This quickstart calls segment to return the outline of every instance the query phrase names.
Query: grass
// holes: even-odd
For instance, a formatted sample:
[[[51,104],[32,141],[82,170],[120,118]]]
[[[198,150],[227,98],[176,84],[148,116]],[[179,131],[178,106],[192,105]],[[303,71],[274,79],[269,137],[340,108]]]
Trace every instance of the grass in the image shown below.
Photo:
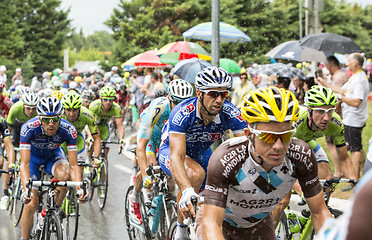
[[[369,102],[369,111],[370,115],[366,123],[366,125],[363,129],[362,136],[362,140],[363,150],[367,153],[369,145],[369,140],[372,136],[372,118],[371,114],[372,108],[372,102]],[[336,188],[336,190],[332,196],[335,197],[345,199],[349,199],[352,193],[352,191],[344,192],[340,191],[348,184],[339,184]],[[329,159],[331,159],[329,154],[328,150],[325,145],[325,138],[323,137],[318,139],[317,140],[317,141],[325,151],[326,152]],[[330,164],[332,172],[334,171],[334,167],[332,159],[330,162]],[[364,164],[363,162],[361,169],[361,175],[362,177],[362,173]]]

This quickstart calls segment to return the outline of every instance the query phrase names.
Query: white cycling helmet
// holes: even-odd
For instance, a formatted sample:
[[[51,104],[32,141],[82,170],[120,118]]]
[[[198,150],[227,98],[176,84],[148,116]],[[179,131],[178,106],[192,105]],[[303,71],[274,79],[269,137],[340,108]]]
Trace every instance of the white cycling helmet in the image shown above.
[[[182,101],[183,100],[189,98],[193,96],[193,89],[192,85],[188,82],[184,80],[180,79],[175,79],[169,83],[168,90],[169,93],[173,99]]]
[[[56,87],[61,87],[62,86],[62,82],[59,80],[55,80],[57,81],[53,81],[53,86]]]
[[[42,97],[37,106],[37,111],[38,115],[45,116],[50,116],[61,115],[63,111],[63,107],[59,99],[55,97]]]
[[[53,91],[51,88],[46,88],[48,89],[44,89],[45,98],[46,97],[52,96],[51,95]]]
[[[23,94],[22,95],[22,101],[23,101],[25,105],[34,106],[36,106],[38,103],[40,99],[38,94],[36,92],[30,91],[28,91]]]
[[[60,81],[60,78],[57,76],[53,76],[51,79],[52,82],[56,81]]]
[[[30,89],[30,88],[26,86],[22,86],[20,89],[20,93],[23,94],[31,90]]]
[[[24,91],[22,91],[24,87],[23,85],[19,85],[15,87],[16,92],[18,93],[22,93]]]
[[[63,95],[67,95],[68,91],[68,89],[64,88],[63,87],[60,91]]]
[[[76,89],[77,87],[77,83],[75,81],[71,81],[69,84],[69,89]]]
[[[222,68],[218,67],[208,67],[203,69],[197,74],[195,81],[195,85],[196,89],[203,90],[211,89],[212,88],[225,87],[230,90],[232,84],[232,80],[228,72]]]
[[[53,85],[52,84],[48,82],[48,83],[45,84],[45,89],[52,89],[53,87]]]
[[[17,79],[17,80],[14,81],[14,85],[17,86],[22,84],[22,80]]]

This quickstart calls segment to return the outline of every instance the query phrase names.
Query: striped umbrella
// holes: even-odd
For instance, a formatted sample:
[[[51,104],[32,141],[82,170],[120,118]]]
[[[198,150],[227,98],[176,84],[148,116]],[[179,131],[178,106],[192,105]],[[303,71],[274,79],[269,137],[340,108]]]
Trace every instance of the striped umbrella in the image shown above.
[[[159,56],[157,54],[157,50],[149,50],[139,54],[131,58],[124,63],[122,65],[123,69],[126,66],[149,67],[171,67],[171,66],[167,64],[161,63]]]
[[[247,42],[251,41],[250,37],[243,32],[237,28],[229,24],[222,22],[221,21],[219,25],[220,29],[220,41],[223,42]],[[212,41],[212,22],[207,22],[195,26],[183,33],[183,37],[186,38],[191,38],[206,41]]]
[[[170,64],[175,65],[178,61],[186,59],[197,58],[205,60],[211,60],[211,58],[209,54],[203,47],[196,43],[184,41],[176,41],[178,42],[173,42],[166,45],[160,49],[158,51],[157,55],[160,56],[160,59],[162,63],[166,63]]]
[[[209,62],[195,58],[191,58],[193,59],[188,59],[178,62],[174,68],[174,74],[187,81],[190,83],[195,84],[195,78],[198,73],[204,68],[207,67],[212,66]]]

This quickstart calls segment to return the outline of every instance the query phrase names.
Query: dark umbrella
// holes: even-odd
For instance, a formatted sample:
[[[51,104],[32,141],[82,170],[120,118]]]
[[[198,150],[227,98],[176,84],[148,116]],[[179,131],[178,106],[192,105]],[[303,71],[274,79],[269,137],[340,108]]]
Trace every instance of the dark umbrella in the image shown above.
[[[287,77],[291,78],[295,78],[306,79],[306,77],[303,72],[299,69],[285,64],[279,63],[275,63],[273,64],[258,65],[253,69],[250,72],[254,74],[261,73],[271,76]]]
[[[174,68],[174,74],[187,81],[190,83],[195,84],[195,78],[196,76],[200,71],[201,70],[206,67],[212,66],[209,62],[195,58],[184,60],[183,60],[177,63]]]
[[[329,33],[320,33],[318,34],[311,34],[306,36],[300,40],[300,46],[312,48],[319,51],[330,52],[344,53],[348,53],[361,52],[360,47],[351,39],[337,34]]]

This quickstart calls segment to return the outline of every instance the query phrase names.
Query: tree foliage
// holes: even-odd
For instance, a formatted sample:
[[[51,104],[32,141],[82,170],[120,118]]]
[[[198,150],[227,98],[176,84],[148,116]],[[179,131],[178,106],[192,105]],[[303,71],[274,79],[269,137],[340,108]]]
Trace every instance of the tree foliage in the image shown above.
[[[143,0],[131,1],[121,0],[120,5],[113,12],[110,18],[106,22],[113,32],[113,36],[117,43],[114,49],[110,64],[115,65],[123,63],[131,57],[146,50],[159,48],[170,42],[183,39],[182,33],[195,25],[205,22],[211,21],[211,2],[206,0],[183,0]],[[220,0],[220,20],[236,26],[251,37],[252,41],[247,43],[221,43],[221,57],[228,57],[236,60],[243,59],[246,64],[252,61],[261,63],[268,62],[268,58],[263,55],[282,42],[299,39],[299,17],[298,0]],[[333,0],[325,0],[324,10],[320,13],[320,18],[324,31],[337,33],[352,38],[368,56],[372,56],[372,48],[368,45],[372,32],[372,23],[371,6],[363,8],[356,4],[350,4]],[[210,42],[199,42],[210,51],[211,47]],[[303,14],[303,24],[305,21],[305,14]],[[302,11],[305,12],[305,6]]]

